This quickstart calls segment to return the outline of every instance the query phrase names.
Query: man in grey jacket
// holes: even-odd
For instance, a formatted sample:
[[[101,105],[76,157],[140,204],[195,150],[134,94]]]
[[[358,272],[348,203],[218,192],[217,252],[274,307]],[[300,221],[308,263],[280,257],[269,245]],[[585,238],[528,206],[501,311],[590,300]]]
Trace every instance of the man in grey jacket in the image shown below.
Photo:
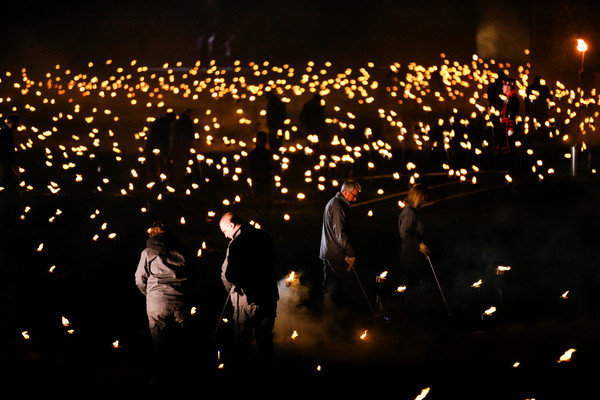
[[[150,332],[155,351],[160,361],[164,361],[164,357],[174,355],[174,345],[181,344],[181,335],[186,317],[185,305],[186,301],[186,294],[185,285],[188,278],[191,259],[184,247],[168,232],[163,224],[156,221],[148,231],[149,237],[146,242],[146,247],[142,252],[135,274],[135,282],[142,294],[146,296],[146,307]]]
[[[348,281],[352,279],[351,270],[354,266],[356,256],[353,241],[350,214],[350,203],[356,200],[361,188],[358,182],[353,180],[348,180],[343,183],[339,191],[326,205],[323,216],[320,250],[320,258],[323,262],[323,293],[325,306],[335,305],[341,307],[347,299],[344,293],[348,285]]]

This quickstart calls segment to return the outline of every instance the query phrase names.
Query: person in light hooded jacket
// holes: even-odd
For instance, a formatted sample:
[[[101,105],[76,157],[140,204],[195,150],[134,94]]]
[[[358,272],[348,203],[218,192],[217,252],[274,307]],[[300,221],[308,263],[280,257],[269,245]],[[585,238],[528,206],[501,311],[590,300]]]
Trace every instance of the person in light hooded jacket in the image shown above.
[[[152,342],[158,357],[173,355],[174,346],[181,343],[180,340],[186,320],[186,284],[188,280],[191,259],[187,251],[172,234],[170,234],[161,222],[155,222],[148,230],[149,237],[146,242],[146,247],[142,252],[135,275],[135,282],[140,291],[146,298],[146,308]]]

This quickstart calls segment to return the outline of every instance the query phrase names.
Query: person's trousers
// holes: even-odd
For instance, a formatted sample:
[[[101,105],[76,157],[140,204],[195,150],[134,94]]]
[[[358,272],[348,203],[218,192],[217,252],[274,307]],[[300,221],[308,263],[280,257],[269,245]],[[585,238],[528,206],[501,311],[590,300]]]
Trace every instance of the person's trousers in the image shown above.
[[[276,314],[275,307],[267,307],[254,304],[246,305],[238,305],[234,304],[234,312],[233,316],[235,324],[236,344],[236,354],[238,361],[243,362],[249,359],[253,334],[256,342],[260,356],[264,362],[272,359],[274,351],[273,332]]]

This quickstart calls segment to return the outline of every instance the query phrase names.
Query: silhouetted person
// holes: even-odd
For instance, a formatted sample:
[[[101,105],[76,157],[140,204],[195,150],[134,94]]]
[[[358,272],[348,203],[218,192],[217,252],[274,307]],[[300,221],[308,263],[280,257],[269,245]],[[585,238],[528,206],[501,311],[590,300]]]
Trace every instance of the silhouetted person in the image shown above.
[[[162,116],[156,119],[150,126],[148,133],[145,150],[147,165],[148,180],[152,181],[158,177],[162,173],[168,173],[169,149],[170,134],[172,129],[172,125],[176,118],[175,113],[169,112]]]
[[[516,121],[519,111],[520,105],[516,90],[516,81],[511,78],[506,78],[502,80],[503,100],[503,104],[500,110],[500,118],[494,137],[496,153],[497,163],[500,168],[513,172],[516,168],[517,156],[517,151],[516,144],[518,133],[518,129]]]
[[[272,360],[274,353],[273,332],[279,296],[275,271],[276,249],[271,237],[262,229],[258,229],[248,223],[244,223],[240,217],[233,213],[227,213],[221,217],[219,225],[222,232],[226,238],[230,239],[221,272],[221,278],[224,285],[229,294],[234,313],[236,362],[241,373],[251,373],[254,366],[249,364],[252,339],[254,335],[259,352],[260,360],[267,367]]]
[[[14,133],[18,127],[20,118],[16,115],[9,115],[3,123],[0,129],[0,186],[2,189],[0,192],[0,223],[7,224],[15,221],[19,211],[20,205],[18,176],[19,172],[16,158],[16,154],[14,138]]]
[[[268,100],[266,114],[269,139],[268,140],[270,149],[273,153],[278,152],[283,140],[283,133],[285,129],[285,121],[287,118],[287,111],[285,103],[270,90],[266,95]]]
[[[323,215],[319,257],[322,261],[323,273],[322,293],[323,311],[327,313],[331,313],[347,324],[353,299],[359,294],[358,289],[354,287],[355,279],[353,268],[356,260],[356,255],[350,211],[350,203],[355,201],[362,188],[357,181],[349,180],[343,183],[339,191],[326,204]]]
[[[180,188],[184,186],[186,172],[190,155],[190,148],[192,147],[195,133],[193,122],[190,116],[191,112],[189,108],[180,114],[179,118],[174,122],[170,140],[170,174],[171,182],[176,188]]]
[[[526,112],[529,116],[535,119],[534,132],[540,131],[541,133],[549,131],[546,125],[549,115],[549,106],[548,101],[552,99],[552,95],[549,89],[540,77],[541,76],[535,76],[533,82],[527,87],[525,100]]]
[[[498,76],[493,82],[489,84],[487,94],[488,98],[489,106],[494,108],[496,111],[500,111],[503,107],[502,94],[503,79],[509,78],[504,70],[498,70]]]
[[[398,282],[406,285],[408,290],[413,290],[423,283],[430,275],[426,260],[429,255],[429,248],[426,243],[425,236],[425,229],[423,213],[421,208],[428,198],[429,194],[428,188],[420,184],[416,184],[410,188],[405,201],[405,205],[398,218],[398,226],[401,243],[400,248],[400,269],[398,278]]]
[[[213,50],[214,52],[216,36],[216,32],[214,32],[208,37],[207,42],[207,55],[209,60],[212,60],[214,57]]]
[[[418,320],[423,321],[429,319],[430,310],[437,300],[434,279],[427,259],[430,253],[426,240],[424,215],[422,209],[423,204],[427,201],[429,194],[428,188],[421,184],[416,184],[410,188],[405,200],[405,205],[398,217],[398,225],[400,240],[400,255],[399,270],[391,272],[390,279],[393,286],[405,285],[405,292],[398,296],[399,309],[398,316],[403,319],[408,319],[414,322]]]
[[[267,134],[263,131],[259,131],[256,136],[256,147],[249,153],[248,162],[249,175],[251,179],[253,197],[259,221],[263,223],[267,220],[270,211],[271,203],[271,189],[274,171],[274,164],[271,152],[267,148]]]
[[[233,55],[233,51],[235,36],[235,34],[231,34],[224,44],[224,49],[225,63],[230,66],[233,63],[231,62]]]
[[[300,123],[305,129],[307,134],[312,135],[316,135],[319,139],[319,145],[325,139],[321,137],[325,125],[325,107],[323,103],[323,99],[320,94],[316,93],[309,101],[305,103],[300,113]]]

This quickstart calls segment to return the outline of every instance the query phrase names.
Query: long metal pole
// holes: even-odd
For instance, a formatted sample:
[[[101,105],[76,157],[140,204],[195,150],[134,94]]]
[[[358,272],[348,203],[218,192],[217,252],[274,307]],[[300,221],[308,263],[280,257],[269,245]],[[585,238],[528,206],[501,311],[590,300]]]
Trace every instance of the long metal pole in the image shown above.
[[[449,317],[450,315],[450,311],[443,292],[434,269],[433,265],[429,256],[426,256],[437,284],[438,287],[443,301],[445,305],[448,312]]]
[[[353,266],[349,269],[352,269],[359,285],[367,302],[371,312],[373,315],[377,315],[376,314],[373,309],[366,293],[356,271],[354,267]]]
[[[222,321],[225,310],[231,296],[231,292],[228,292],[228,295],[223,306],[220,316],[212,336],[216,335],[217,332],[219,328],[221,321]]]

